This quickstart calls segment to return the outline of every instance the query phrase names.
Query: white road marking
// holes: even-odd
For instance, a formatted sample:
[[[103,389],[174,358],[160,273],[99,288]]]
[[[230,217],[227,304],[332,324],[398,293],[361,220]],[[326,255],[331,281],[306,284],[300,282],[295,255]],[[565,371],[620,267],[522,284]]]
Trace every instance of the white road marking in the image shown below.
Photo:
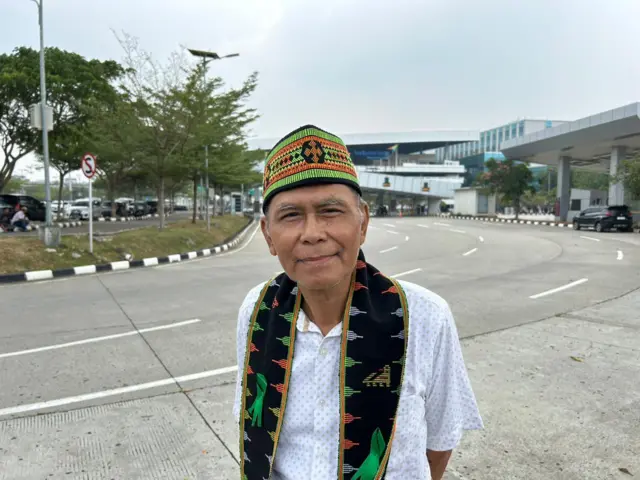
[[[596,242],[600,242],[601,240],[596,238],[585,236],[580,236],[580,238],[581,238],[592,241]]]
[[[396,278],[403,276],[404,276],[421,271],[423,270],[421,268],[417,268],[409,271],[403,272],[397,274],[391,275],[391,277]]]
[[[444,226],[448,227],[452,226],[450,224],[435,222],[434,221],[434,225]]]
[[[399,233],[399,232],[388,230],[386,230],[387,232],[391,234],[398,235]]]
[[[623,260],[624,256],[623,252],[621,250],[617,250],[617,260]]]
[[[369,229],[378,230],[381,228],[377,227],[376,227],[372,225],[369,225],[368,227]]]
[[[379,253],[381,253],[381,254],[389,252],[397,249],[399,247],[395,246],[387,249],[385,249],[380,251]]]
[[[409,241],[410,237],[409,236],[405,236],[405,241]]]
[[[533,295],[528,298],[532,299],[536,299],[562,291],[569,289],[584,283],[588,282],[588,278],[583,278],[581,279],[562,286]]]
[[[481,236],[479,236],[479,239],[481,243],[484,243],[484,238]]]
[[[477,248],[473,248],[473,249],[463,254],[463,256],[468,256],[474,253],[479,249]]]
[[[85,394],[47,401],[0,409],[0,417],[13,415],[56,407],[64,406],[97,399],[121,395],[169,385],[181,384],[187,382],[220,375],[237,371],[238,366],[232,366],[176,377],[168,378],[151,382]]]
[[[386,223],[382,225],[387,226],[393,228],[397,225],[391,224]]]
[[[467,233],[465,231],[456,229],[450,229],[451,232],[459,233],[463,234]]]
[[[125,337],[138,335],[138,331],[134,330],[122,333],[90,338],[76,341],[24,350],[0,354],[0,359],[5,358],[59,349],[109,340]],[[200,319],[193,319],[185,321],[154,327],[139,329],[139,333],[144,333],[180,327],[200,322]]]
[[[431,227],[428,226],[423,224],[419,224],[416,226],[423,228],[427,228],[427,229]]]

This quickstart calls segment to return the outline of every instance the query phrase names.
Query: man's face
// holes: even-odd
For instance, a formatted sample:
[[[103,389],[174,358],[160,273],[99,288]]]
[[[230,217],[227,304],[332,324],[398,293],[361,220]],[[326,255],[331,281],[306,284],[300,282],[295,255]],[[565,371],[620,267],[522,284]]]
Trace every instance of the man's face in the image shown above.
[[[366,204],[360,206],[359,198],[350,187],[340,184],[316,185],[278,193],[272,200],[266,216],[261,222],[262,230],[272,255],[277,256],[283,268],[289,277],[305,288],[315,290],[327,290],[348,280],[355,267],[360,247],[365,241],[369,218],[369,212]]]

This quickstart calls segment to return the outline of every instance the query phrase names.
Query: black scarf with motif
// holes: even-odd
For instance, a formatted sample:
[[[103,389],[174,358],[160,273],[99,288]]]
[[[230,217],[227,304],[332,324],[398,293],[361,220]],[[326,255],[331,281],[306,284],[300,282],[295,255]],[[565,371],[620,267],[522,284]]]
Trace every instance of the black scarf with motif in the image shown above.
[[[394,280],[385,276],[367,262],[360,250],[343,318],[340,375],[340,442],[336,447],[339,456],[337,480],[375,480],[383,478],[390,452],[403,377],[408,331],[408,310],[405,296],[400,285]],[[294,352],[297,319],[302,303],[302,297],[295,282],[283,273],[266,284],[257,302],[250,322],[244,366],[242,403],[240,427],[240,456],[242,480],[261,480],[270,478],[286,408],[286,403]]]

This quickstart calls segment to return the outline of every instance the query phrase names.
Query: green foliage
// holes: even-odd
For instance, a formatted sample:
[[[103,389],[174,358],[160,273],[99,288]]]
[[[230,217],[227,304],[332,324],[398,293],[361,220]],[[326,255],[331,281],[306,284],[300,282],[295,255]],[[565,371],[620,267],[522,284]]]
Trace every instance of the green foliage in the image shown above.
[[[50,162],[62,179],[70,172],[79,168],[81,156],[88,151],[96,155],[99,173],[94,186],[104,188],[107,198],[153,193],[163,205],[165,197],[188,191],[190,183],[204,174],[205,145],[208,146],[209,180],[211,185],[232,187],[260,183],[262,175],[253,168],[265,156],[246,151],[246,129],[257,117],[255,110],[247,107],[246,103],[257,87],[257,74],[252,74],[239,88],[228,88],[220,77],[207,77],[207,62],[189,62],[176,53],[163,64],[154,61],[150,55],[139,48],[137,40],[126,35],[120,42],[124,50],[124,66],[112,61],[88,60],[75,53],[49,48],[46,53],[48,100],[54,111],[54,130],[50,134]],[[39,73],[38,52],[27,48],[19,48],[10,54],[0,56],[0,144],[7,159],[0,173],[0,189],[10,178],[17,161],[31,151],[41,155],[40,133],[29,129],[28,106],[39,101]],[[160,227],[165,222],[161,214]],[[59,193],[65,189],[61,183]]]
[[[634,200],[640,200],[640,155],[638,155],[634,158],[624,160],[621,164],[617,175],[611,178],[610,181],[614,183],[622,182],[625,188]]]
[[[487,191],[500,197],[503,201],[511,204],[514,208],[517,216],[519,211],[522,197],[528,192],[535,192],[535,190],[531,185],[533,181],[533,175],[527,164],[523,163],[517,163],[510,158],[498,163],[493,157],[486,162],[486,167],[487,171],[478,176],[476,181],[476,185],[487,190]]]
[[[75,137],[76,133],[69,133],[68,127],[76,126],[82,121],[81,106],[90,99],[103,96],[110,93],[113,88],[110,82],[120,77],[123,73],[123,69],[117,62],[111,61],[88,60],[76,53],[64,51],[57,48],[46,48],[45,55],[47,94],[47,103],[52,107],[54,114],[54,131],[49,133],[52,138],[52,158],[61,164],[66,163],[65,155],[74,139],[64,138],[67,134]],[[0,171],[0,193],[11,176],[18,161],[26,155],[34,151],[41,153],[41,132],[30,128],[29,113],[29,106],[40,101],[39,51],[25,47],[19,47],[9,54],[0,54],[0,146],[5,157],[5,161]],[[60,146],[61,150],[56,152],[56,146]]]

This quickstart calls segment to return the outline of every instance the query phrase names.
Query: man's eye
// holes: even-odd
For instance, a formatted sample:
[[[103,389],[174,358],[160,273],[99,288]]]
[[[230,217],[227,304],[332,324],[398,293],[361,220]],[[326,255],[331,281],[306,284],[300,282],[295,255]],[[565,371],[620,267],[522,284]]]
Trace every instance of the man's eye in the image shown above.
[[[297,213],[289,213],[282,216],[281,219],[287,219],[292,218],[298,215]]]
[[[323,210],[323,213],[330,214],[337,214],[342,213],[342,211],[338,209],[327,209]]]

